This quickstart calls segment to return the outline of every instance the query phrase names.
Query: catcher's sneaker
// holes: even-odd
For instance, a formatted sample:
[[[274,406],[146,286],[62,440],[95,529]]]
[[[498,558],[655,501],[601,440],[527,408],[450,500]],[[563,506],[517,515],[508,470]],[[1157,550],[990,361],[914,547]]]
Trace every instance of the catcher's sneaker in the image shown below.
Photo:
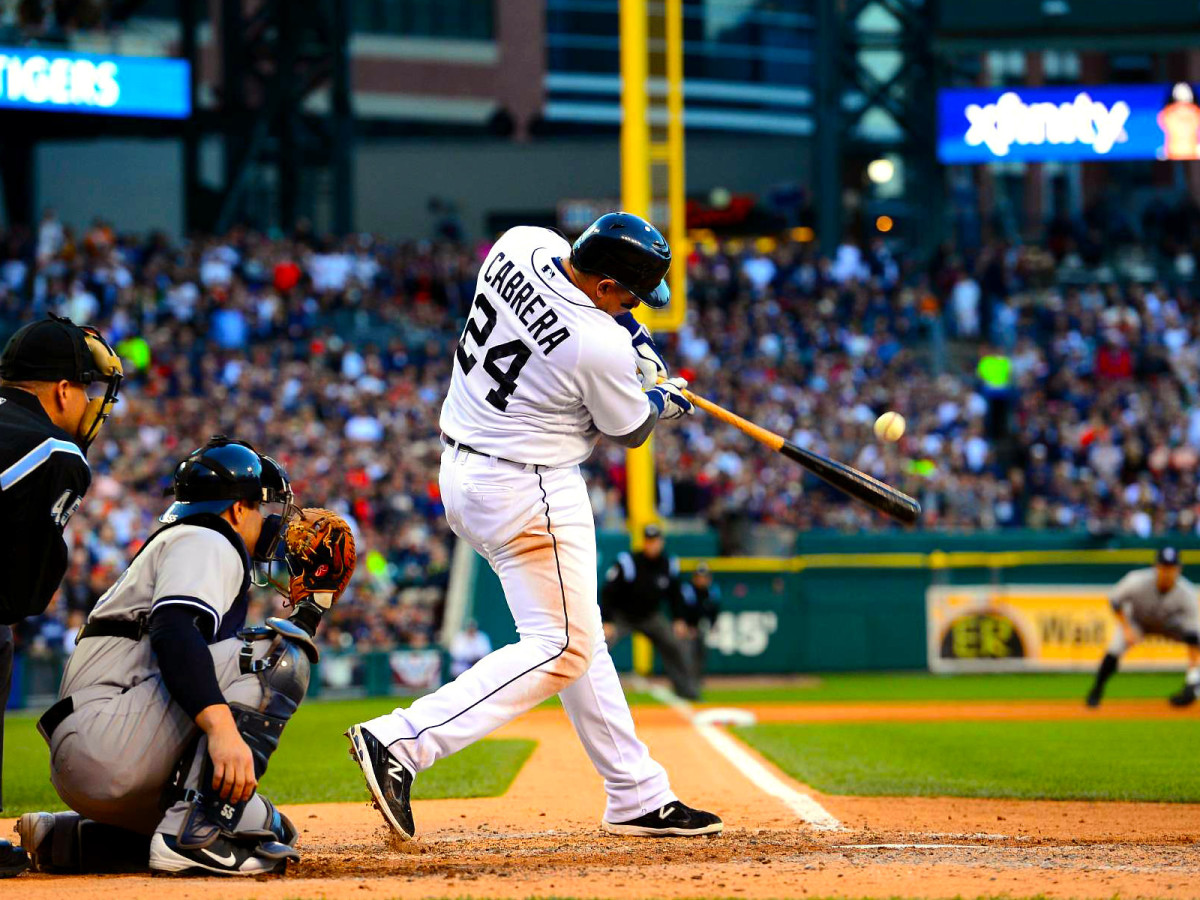
[[[151,840],[149,864],[153,874],[205,875],[210,874],[245,876],[284,873],[288,859],[299,862],[300,856],[295,849],[276,842],[257,843],[239,842],[219,835],[207,848],[185,849],[179,846],[174,835],[156,833]]]
[[[1197,697],[1196,687],[1190,685],[1186,685],[1181,691],[1169,698],[1170,705],[1177,707],[1186,707],[1191,705],[1196,701]]]
[[[672,801],[659,809],[635,819],[620,823],[602,822],[604,830],[610,833],[631,836],[651,837],[674,836],[695,836],[720,833],[723,829],[723,822],[719,817],[711,813],[690,808],[677,801]]]
[[[8,841],[0,839],[0,878],[6,878],[18,876],[29,867],[29,858],[25,850],[19,846],[15,846]]]
[[[414,775],[410,772],[388,752],[387,747],[361,725],[354,725],[345,733],[351,743],[351,755],[359,765],[376,806],[397,835],[407,840],[415,836],[415,828],[410,798]]]
[[[30,862],[29,867],[31,871],[37,872],[42,870],[39,863],[39,854],[43,845],[54,831],[55,819],[54,814],[47,812],[32,812],[21,815],[15,824],[14,829],[24,850],[29,854]],[[51,848],[47,845],[45,849],[48,855]]]

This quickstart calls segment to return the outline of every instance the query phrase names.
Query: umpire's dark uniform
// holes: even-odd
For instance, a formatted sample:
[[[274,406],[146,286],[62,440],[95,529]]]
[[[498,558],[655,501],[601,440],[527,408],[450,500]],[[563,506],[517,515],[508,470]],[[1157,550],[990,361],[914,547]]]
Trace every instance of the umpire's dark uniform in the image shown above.
[[[674,620],[683,622],[689,631],[689,636],[681,642],[687,659],[692,668],[693,677],[697,687],[701,684],[705,672],[707,655],[706,637],[708,632],[714,624],[720,612],[720,588],[713,582],[711,570],[707,563],[700,563],[696,570],[690,583],[682,582],[679,594],[680,602],[673,612]]]
[[[662,610],[664,601],[672,611],[682,604],[678,562],[664,553],[662,531],[655,525],[648,525],[645,530],[644,550],[635,553],[621,552],[608,570],[600,599],[601,613],[610,650],[631,632],[642,632],[652,643],[677,694],[687,699],[699,699],[699,691],[693,671]]]
[[[93,330],[80,328],[66,319],[53,317],[24,326],[11,338],[0,357],[0,558],[5,576],[0,583],[0,701],[7,702],[13,665],[12,624],[45,611],[68,566],[68,551],[62,529],[79,506],[92,480],[85,453],[115,401],[121,378],[121,365],[110,347]],[[24,851],[0,839],[0,878],[18,874],[27,866]],[[3,717],[0,707],[0,777],[2,773]]]

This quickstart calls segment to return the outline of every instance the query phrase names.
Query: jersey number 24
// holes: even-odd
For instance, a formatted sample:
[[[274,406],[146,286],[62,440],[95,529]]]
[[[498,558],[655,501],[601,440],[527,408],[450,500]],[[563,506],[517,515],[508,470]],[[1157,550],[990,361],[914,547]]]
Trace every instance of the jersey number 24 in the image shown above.
[[[498,385],[486,395],[487,402],[500,411],[506,410],[509,398],[517,387],[517,378],[531,354],[531,349],[521,340],[517,339],[497,344],[489,348],[483,358],[483,369]],[[456,357],[464,375],[468,375],[477,363],[476,356],[467,350],[468,337],[473,341],[477,353],[483,350],[497,322],[497,313],[490,301],[481,293],[477,295],[457,347]],[[483,325],[477,324],[475,317],[476,310],[483,315]],[[505,368],[500,367],[501,360],[509,360]]]

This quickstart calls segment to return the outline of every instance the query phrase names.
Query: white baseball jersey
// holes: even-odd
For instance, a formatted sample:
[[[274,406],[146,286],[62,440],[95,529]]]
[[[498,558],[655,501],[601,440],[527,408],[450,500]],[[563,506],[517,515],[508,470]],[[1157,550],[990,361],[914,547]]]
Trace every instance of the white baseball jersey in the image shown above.
[[[550,229],[523,226],[510,229],[498,240],[484,262],[477,281],[476,296],[458,346],[450,387],[439,418],[442,433],[485,454],[524,463],[566,468],[586,460],[601,433],[625,436],[642,424],[652,409],[640,386],[630,333],[573,285],[555,260],[569,258],[570,244]]]

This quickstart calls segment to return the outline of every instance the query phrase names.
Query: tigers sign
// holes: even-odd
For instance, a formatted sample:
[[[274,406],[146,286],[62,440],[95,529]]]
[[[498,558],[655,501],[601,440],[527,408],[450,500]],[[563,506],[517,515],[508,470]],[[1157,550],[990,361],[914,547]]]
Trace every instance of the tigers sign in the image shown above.
[[[928,665],[933,672],[1093,671],[1103,656],[1118,624],[1108,602],[1108,586],[1023,585],[974,586],[933,586],[926,592]],[[1180,669],[1187,665],[1184,645],[1151,636],[1122,656],[1122,670]]]

